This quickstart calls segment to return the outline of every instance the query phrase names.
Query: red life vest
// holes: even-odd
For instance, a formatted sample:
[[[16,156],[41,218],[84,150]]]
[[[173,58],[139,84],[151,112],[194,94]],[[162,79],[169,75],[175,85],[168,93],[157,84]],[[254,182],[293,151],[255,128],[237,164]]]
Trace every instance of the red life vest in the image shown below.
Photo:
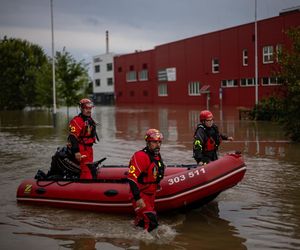
[[[205,151],[212,151],[216,150],[216,145],[215,141],[212,137],[208,137],[208,138],[205,145]]]
[[[222,140],[222,139],[219,134],[218,130],[214,127],[209,128],[212,129],[214,133],[217,140],[217,143],[216,141],[210,134],[208,130],[204,125],[200,124],[200,126],[199,124],[196,131],[195,132],[195,136],[196,134],[198,129],[202,129],[204,131],[205,135],[205,141],[203,141],[204,145],[204,152],[213,151],[217,150]]]
[[[135,182],[138,186],[139,190],[145,193],[155,193],[156,191],[157,185],[163,177],[164,173],[164,169],[165,167],[160,156],[154,157],[153,160],[145,150],[142,150],[135,153],[132,157],[130,161],[128,178]]]
[[[89,146],[92,146],[94,142],[95,144],[96,138],[96,125],[94,121],[91,117],[89,117],[85,120],[79,115],[72,119],[69,125],[69,130],[71,135],[72,134],[78,139],[78,143]]]

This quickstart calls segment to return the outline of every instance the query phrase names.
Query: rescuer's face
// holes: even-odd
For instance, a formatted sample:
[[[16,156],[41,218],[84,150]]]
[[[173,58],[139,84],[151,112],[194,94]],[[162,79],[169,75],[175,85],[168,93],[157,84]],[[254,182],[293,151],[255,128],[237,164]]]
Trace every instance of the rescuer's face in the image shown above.
[[[148,143],[148,147],[151,152],[154,152],[155,155],[158,155],[160,151],[161,143],[163,142],[159,141],[151,141],[149,142]]]
[[[205,120],[205,126],[208,127],[212,127],[213,123],[213,119],[212,118],[210,119]]]
[[[90,107],[86,107],[82,108],[82,114],[85,116],[91,116],[92,112],[92,108]]]

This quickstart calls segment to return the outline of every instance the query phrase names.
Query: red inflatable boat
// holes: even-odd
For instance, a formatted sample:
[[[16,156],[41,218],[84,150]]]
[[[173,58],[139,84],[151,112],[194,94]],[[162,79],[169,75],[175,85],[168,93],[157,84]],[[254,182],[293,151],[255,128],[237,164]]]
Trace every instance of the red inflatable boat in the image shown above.
[[[102,166],[99,170],[97,180],[65,180],[61,181],[53,180],[44,180],[28,179],[23,181],[19,186],[17,192],[17,201],[25,203],[61,207],[109,213],[132,213],[133,211],[129,195],[129,186],[127,180],[128,166]],[[189,165],[167,166],[164,179],[160,183],[161,187],[157,194],[156,201],[156,211],[162,212],[179,209],[207,202],[214,198],[221,192],[236,185],[242,180],[246,170],[245,164],[240,154],[229,154],[218,160],[203,166]]]

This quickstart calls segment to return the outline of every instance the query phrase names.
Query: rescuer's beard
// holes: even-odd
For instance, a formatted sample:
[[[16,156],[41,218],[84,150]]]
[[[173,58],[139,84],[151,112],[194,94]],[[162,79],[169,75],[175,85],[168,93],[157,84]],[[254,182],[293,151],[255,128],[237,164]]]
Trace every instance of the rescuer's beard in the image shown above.
[[[158,147],[153,150],[155,156],[158,156],[160,152],[160,148]]]

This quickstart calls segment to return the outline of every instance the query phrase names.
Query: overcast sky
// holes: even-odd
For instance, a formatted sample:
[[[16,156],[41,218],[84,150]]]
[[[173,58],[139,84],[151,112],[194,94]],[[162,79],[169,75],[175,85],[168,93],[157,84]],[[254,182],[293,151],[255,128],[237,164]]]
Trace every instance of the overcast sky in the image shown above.
[[[105,31],[109,30],[110,41],[109,50],[115,53],[130,53],[136,50],[149,50],[158,45],[210,32],[255,21],[255,0],[53,0],[55,49],[59,51],[64,47],[78,60],[83,59],[87,62],[91,61],[92,56],[105,53]],[[0,39],[5,35],[9,37],[25,39],[42,47],[48,55],[51,55],[51,29],[50,0],[0,0]],[[283,9],[300,6],[300,0],[257,0],[257,19],[259,20],[275,16]]]

